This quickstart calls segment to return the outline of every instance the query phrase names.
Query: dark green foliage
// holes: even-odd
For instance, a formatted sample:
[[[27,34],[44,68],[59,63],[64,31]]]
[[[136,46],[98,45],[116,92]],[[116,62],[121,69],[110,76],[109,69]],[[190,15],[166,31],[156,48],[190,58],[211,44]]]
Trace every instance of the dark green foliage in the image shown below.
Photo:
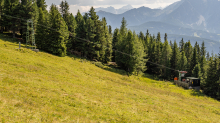
[[[47,43],[49,43],[47,39],[48,37],[48,29],[45,27],[41,25],[48,25],[45,15],[42,9],[43,8],[39,8],[39,14],[38,23],[39,25],[37,26],[35,38],[36,40],[37,49],[38,47],[39,49],[47,51],[49,44]]]
[[[219,75],[215,73],[218,73],[219,65],[219,59],[215,57],[216,58],[211,57],[209,61],[209,68],[207,70],[207,77],[204,87],[204,93],[212,97],[219,97],[219,82],[218,84],[219,79]]]
[[[76,32],[76,37],[79,37],[75,39],[72,44],[73,49],[81,52],[85,51],[83,47],[84,46],[86,42],[81,39],[85,39],[86,35],[86,24],[84,19],[83,18],[83,17],[79,11],[78,11],[76,16],[75,19],[77,23]],[[91,40],[89,37],[88,39],[91,41]]]
[[[46,10],[47,6],[45,0],[37,0],[37,4],[38,8],[41,8],[44,12]]]
[[[180,46],[180,52],[184,51],[184,46],[185,44],[183,38],[182,39],[179,44]]]
[[[122,20],[121,24],[122,22],[120,29],[120,34],[122,37],[123,38],[126,36],[127,32],[127,27],[126,29],[127,23],[124,17],[123,16]]]
[[[163,68],[162,66],[162,71],[163,75],[162,73],[163,78],[168,79],[170,79],[171,74],[170,76],[170,70],[165,67],[170,67],[170,61],[172,50],[167,40],[167,38],[164,39],[166,39],[163,45],[162,53],[161,60],[161,65],[165,66]],[[166,33],[165,36],[166,38]]]
[[[178,65],[179,60],[180,56],[180,54],[178,46],[176,42],[177,41],[174,41],[174,45],[172,50],[171,61],[170,59],[171,68],[176,69],[174,70],[179,70]],[[170,71],[172,72],[171,79],[173,79],[173,78],[178,76],[178,73],[175,71]]]
[[[58,10],[58,8],[54,5],[52,3],[50,10],[50,16],[51,28],[56,29],[54,30],[50,30],[49,35],[50,39],[49,40],[48,52],[62,57],[66,55],[66,45],[69,34],[68,36],[68,28],[65,22],[61,16],[61,15]]]
[[[114,30],[112,42],[113,52],[112,57],[113,55],[112,60],[113,62],[117,61],[115,60],[115,56],[117,48],[117,43],[119,42],[120,38],[119,29],[117,28]]]
[[[202,76],[201,71],[200,64],[198,63],[194,68],[192,74],[193,72],[193,77],[200,78],[200,80]]]
[[[185,55],[185,53],[183,50],[181,53],[181,57],[179,63],[179,70],[184,71],[188,70],[187,69],[187,59]]]

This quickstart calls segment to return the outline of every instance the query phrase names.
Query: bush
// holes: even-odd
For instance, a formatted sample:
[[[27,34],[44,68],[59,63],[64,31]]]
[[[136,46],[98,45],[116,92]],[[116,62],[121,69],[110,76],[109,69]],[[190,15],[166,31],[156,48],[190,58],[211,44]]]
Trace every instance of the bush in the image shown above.
[[[100,62],[95,62],[95,64],[96,66],[104,69],[106,67]]]

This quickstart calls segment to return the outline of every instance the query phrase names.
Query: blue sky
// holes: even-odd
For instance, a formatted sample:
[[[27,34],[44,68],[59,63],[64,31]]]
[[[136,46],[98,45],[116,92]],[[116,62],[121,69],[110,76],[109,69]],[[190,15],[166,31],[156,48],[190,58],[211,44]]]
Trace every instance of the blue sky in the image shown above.
[[[87,12],[91,7],[92,6],[96,8],[101,7],[107,8],[107,7],[111,6],[117,9],[129,4],[133,6],[131,7],[137,8],[143,6],[151,8],[157,8],[162,7],[162,8],[167,6],[179,0],[66,0],[70,5],[70,12],[74,14],[74,16],[77,12],[79,8],[80,12]],[[47,5],[49,6],[53,3],[57,5],[59,5],[62,0],[46,0]]]

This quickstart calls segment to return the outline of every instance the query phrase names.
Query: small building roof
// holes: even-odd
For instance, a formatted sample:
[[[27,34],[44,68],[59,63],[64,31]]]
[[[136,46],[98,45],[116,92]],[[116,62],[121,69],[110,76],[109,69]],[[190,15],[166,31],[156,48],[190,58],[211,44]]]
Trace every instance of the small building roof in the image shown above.
[[[192,79],[193,80],[198,79],[200,78],[190,77],[186,77],[186,79]]]

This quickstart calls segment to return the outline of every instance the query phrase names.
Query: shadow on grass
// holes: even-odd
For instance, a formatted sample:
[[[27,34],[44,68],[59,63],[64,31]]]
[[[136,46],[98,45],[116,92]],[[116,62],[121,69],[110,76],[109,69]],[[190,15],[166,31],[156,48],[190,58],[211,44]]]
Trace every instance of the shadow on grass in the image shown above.
[[[192,96],[202,97],[201,96],[203,97],[206,96],[203,92],[195,90],[192,90],[191,93]]]

